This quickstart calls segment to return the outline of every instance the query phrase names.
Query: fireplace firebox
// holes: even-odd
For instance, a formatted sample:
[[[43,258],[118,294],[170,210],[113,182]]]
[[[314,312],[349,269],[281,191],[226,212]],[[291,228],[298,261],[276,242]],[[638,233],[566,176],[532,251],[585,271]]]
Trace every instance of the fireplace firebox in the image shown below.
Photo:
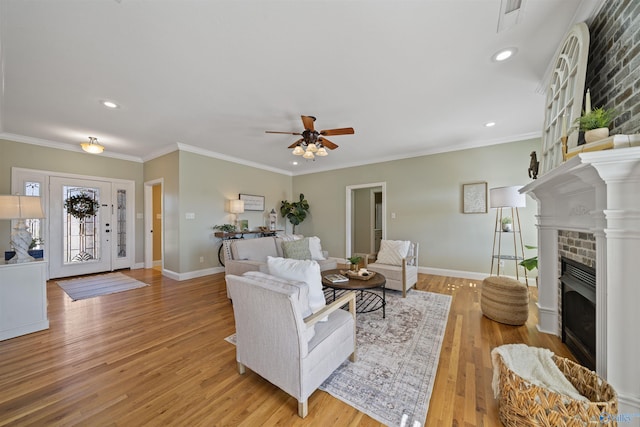
[[[596,370],[596,280],[595,269],[565,257],[561,257],[561,275],[560,279],[562,291],[562,340],[581,364],[592,370]]]

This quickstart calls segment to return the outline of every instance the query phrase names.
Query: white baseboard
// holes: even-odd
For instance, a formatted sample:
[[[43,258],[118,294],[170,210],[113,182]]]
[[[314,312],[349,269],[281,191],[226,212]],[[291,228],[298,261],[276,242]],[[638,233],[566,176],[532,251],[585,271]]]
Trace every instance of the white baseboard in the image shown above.
[[[171,270],[163,269],[162,274],[165,276],[178,281],[186,280],[224,272],[224,267],[214,267],[200,270],[192,271],[185,273],[177,273]]]
[[[462,278],[476,280],[482,280],[489,275],[486,273],[472,272],[459,270],[455,270],[435,268],[427,267],[418,267],[418,271],[419,273],[443,276],[457,277]]]

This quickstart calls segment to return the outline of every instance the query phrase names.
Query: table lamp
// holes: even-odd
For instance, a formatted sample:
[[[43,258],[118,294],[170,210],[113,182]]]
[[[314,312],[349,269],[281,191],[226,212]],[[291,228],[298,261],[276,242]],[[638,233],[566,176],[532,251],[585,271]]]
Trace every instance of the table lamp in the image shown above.
[[[244,211],[244,201],[240,199],[234,199],[229,201],[229,212],[233,214],[235,214],[235,220],[234,224],[238,229],[238,214],[243,213]]]
[[[29,219],[44,218],[40,197],[15,195],[0,195],[0,219],[16,220],[18,221],[11,234],[10,240],[16,255],[7,262],[10,263],[21,263],[34,261],[33,257],[29,255],[28,251],[33,239],[25,223],[25,219]]]

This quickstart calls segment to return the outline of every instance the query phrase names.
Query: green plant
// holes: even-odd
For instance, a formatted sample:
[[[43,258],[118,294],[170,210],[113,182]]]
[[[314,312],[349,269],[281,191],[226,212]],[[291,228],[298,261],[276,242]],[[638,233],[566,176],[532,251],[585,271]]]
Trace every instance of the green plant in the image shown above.
[[[588,113],[583,113],[583,115],[575,120],[575,127],[581,131],[586,131],[601,128],[608,128],[615,117],[615,110],[611,109],[606,109],[601,107],[597,107]]]
[[[304,199],[304,195],[301,193],[299,197],[299,201],[295,202],[283,201],[281,203],[280,210],[281,216],[287,218],[293,226],[293,232],[295,235],[295,227],[305,220],[310,208],[308,201]]]
[[[349,264],[359,264],[362,259],[362,257],[358,256],[352,256],[346,259],[351,263]]]
[[[42,238],[37,237],[33,239],[29,247],[29,250],[33,249],[37,246],[44,244],[44,242]]]
[[[512,223],[512,219],[509,217],[506,217],[502,218],[502,222],[501,220],[502,225],[510,224]]]
[[[225,224],[221,225],[214,225],[212,228],[215,230],[219,230],[223,232],[235,232],[236,230],[236,226],[232,224]]]
[[[536,256],[529,258],[527,258],[520,262],[519,264],[525,268],[529,271],[531,271],[538,266],[538,261],[537,254]],[[528,249],[537,249],[537,247],[535,246],[526,245],[524,246]]]

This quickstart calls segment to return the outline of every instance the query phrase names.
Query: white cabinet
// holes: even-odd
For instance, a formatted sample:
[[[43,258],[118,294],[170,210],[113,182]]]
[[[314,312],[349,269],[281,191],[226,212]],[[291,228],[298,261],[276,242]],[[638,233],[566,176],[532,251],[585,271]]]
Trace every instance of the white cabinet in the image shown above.
[[[49,328],[49,323],[47,315],[46,272],[47,261],[35,261],[21,264],[0,264],[0,340],[3,340]]]

